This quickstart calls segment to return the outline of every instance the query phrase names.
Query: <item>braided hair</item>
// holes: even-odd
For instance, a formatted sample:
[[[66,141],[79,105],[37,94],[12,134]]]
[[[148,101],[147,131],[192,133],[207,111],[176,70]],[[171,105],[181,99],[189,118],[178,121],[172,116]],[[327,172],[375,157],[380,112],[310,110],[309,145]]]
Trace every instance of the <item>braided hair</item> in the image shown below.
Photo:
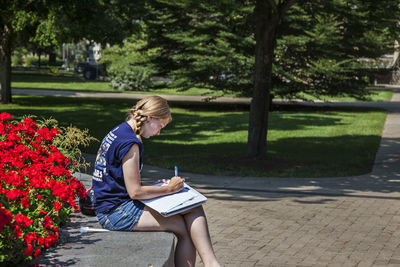
[[[142,99],[135,104],[130,110],[127,115],[127,121],[133,119],[134,119],[135,123],[135,134],[139,136],[142,127],[146,121],[148,117],[152,117],[152,118],[165,120],[166,118],[169,123],[172,119],[169,107],[167,101],[163,98],[159,96],[150,96]]]

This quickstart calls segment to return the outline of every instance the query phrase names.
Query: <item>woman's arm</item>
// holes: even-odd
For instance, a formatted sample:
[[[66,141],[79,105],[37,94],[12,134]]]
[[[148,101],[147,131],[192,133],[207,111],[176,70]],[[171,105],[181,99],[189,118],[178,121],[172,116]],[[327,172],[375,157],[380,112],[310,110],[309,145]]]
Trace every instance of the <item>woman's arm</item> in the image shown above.
[[[173,193],[178,192],[183,188],[184,182],[183,178],[177,177],[172,177],[168,185],[166,186],[141,186],[140,175],[140,168],[139,164],[140,160],[140,154],[138,145],[134,144],[124,157],[122,160],[122,165],[125,184],[129,195],[133,199],[149,199],[164,195]]]

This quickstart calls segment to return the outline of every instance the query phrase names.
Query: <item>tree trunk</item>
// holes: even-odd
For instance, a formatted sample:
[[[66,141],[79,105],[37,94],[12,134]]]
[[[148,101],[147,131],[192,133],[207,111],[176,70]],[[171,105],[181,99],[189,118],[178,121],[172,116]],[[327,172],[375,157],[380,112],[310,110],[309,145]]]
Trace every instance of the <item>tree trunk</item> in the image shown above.
[[[49,65],[54,66],[56,66],[56,54],[54,53],[50,53],[49,56]]]
[[[268,116],[270,101],[269,102],[271,86],[272,64],[276,39],[275,34],[279,16],[272,8],[268,1],[259,0],[256,4],[255,12],[256,24],[256,33],[255,70],[255,79],[253,95],[250,108],[248,136],[247,153],[247,157],[254,158],[260,158],[264,157],[267,149],[266,144],[268,124]]]
[[[38,67],[40,70],[41,64],[41,53],[40,48],[37,53],[38,59]]]
[[[0,29],[0,98],[0,103],[7,104],[11,103],[11,46],[11,42],[12,32],[11,27],[4,25],[2,29]]]

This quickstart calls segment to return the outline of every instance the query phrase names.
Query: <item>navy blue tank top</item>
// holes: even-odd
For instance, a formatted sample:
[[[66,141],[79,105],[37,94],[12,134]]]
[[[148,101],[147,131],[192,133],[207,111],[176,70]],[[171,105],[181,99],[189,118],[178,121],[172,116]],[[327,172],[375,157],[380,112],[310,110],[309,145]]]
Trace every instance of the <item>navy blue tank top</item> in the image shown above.
[[[139,146],[140,156],[140,168],[142,168],[142,163],[143,145],[140,139],[138,139],[130,126],[126,121],[116,127],[108,133],[102,141],[101,145],[98,151],[95,163],[92,182],[94,194],[94,208],[96,212],[105,212],[113,208],[130,199],[129,195],[126,188],[123,175],[122,164],[122,159],[135,143]]]

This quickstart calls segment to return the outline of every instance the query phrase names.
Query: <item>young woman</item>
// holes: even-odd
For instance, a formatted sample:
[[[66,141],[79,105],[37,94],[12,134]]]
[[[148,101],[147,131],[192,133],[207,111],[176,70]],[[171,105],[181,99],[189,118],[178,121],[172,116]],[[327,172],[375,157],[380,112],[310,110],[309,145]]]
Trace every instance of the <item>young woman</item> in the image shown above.
[[[126,122],[119,125],[109,132],[103,140],[97,155],[93,177],[94,203],[95,210],[100,223],[103,227],[110,230],[131,231],[172,231],[177,237],[178,241],[176,246],[175,261],[175,266],[195,266],[196,249],[205,266],[220,266],[215,256],[211,242],[205,214],[202,207],[198,207],[181,214],[168,217],[163,217],[155,211],[145,206],[139,201],[178,192],[183,188],[184,180],[176,176],[171,178],[167,186],[142,186],[140,172],[142,165],[143,144],[140,137],[149,138],[159,133],[172,119],[169,107],[166,100],[157,96],[150,96],[139,101],[130,111]]]

